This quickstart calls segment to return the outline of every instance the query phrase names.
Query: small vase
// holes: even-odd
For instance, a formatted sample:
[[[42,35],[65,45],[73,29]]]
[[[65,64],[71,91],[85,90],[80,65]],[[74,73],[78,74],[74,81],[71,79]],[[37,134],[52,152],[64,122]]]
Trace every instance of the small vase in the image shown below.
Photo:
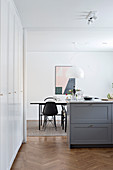
[[[72,96],[71,100],[76,100],[76,97],[73,93]]]

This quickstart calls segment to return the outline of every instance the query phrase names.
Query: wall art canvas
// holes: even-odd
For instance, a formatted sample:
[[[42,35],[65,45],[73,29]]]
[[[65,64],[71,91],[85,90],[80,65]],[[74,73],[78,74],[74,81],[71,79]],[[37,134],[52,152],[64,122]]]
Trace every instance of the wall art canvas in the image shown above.
[[[69,73],[71,66],[55,66],[55,94],[69,94],[69,90],[73,89],[73,86],[75,86],[75,78],[70,78]]]

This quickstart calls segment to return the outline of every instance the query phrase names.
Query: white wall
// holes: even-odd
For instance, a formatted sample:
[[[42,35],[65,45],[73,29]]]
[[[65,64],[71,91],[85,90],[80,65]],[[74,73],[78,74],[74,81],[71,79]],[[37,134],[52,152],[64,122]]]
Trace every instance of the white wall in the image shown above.
[[[27,64],[28,68],[27,75],[28,81],[27,79],[28,89],[28,104],[27,119],[29,119],[34,120],[38,118],[37,111],[37,107],[35,106],[31,106],[30,103],[32,101],[37,101],[42,100],[46,97],[55,95],[54,91],[55,87],[55,66],[58,65],[75,65],[79,66],[84,69],[85,74],[85,78],[83,79],[78,79],[77,82],[77,87],[83,90],[85,95],[95,96],[100,97],[106,97],[108,92],[112,91],[112,88],[111,88],[113,80],[113,52],[28,52],[27,55]],[[32,42],[29,43],[33,43],[33,40]],[[30,39],[27,40],[30,41]]]
[[[23,141],[23,30],[19,16],[14,4],[12,0],[0,0],[1,5],[0,8],[0,62],[0,95],[0,108],[0,170],[8,170],[10,169],[18,151]]]

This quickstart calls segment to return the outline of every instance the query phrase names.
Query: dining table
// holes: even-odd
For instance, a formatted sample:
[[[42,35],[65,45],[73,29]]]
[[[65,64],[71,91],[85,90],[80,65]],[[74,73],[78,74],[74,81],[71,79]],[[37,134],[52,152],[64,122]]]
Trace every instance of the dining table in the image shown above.
[[[38,108],[37,115],[39,111],[39,131],[42,124],[42,115],[44,114],[41,114],[42,110],[42,105],[43,107],[46,103],[46,101],[34,101],[30,102],[31,105],[35,105],[40,106]],[[65,109],[65,113],[67,118],[67,112],[65,108],[66,105],[67,107],[67,101],[55,101],[55,102],[57,106],[61,106],[62,107],[62,115],[64,110],[63,109]],[[66,129],[65,130],[66,132]]]

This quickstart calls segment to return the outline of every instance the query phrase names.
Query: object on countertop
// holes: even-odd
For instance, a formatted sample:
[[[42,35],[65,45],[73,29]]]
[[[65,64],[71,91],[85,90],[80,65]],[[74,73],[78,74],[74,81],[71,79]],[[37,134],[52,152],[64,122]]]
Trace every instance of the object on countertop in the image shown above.
[[[85,100],[92,100],[92,97],[85,96],[84,99]]]
[[[113,99],[113,93],[108,93],[107,98],[109,99]]]
[[[100,100],[104,101],[113,101],[113,99],[112,99],[111,99],[104,98]]]
[[[69,101],[71,100],[71,95],[67,94],[66,95],[66,99],[64,100]]]
[[[100,99],[98,97],[94,97],[94,99]]]

